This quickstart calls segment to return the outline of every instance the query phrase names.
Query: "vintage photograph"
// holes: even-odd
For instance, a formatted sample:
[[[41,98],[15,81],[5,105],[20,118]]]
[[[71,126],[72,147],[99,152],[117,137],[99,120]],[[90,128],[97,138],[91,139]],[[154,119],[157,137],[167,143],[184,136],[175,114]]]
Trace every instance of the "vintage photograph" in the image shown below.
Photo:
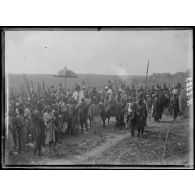
[[[2,133],[3,148],[1,157],[4,168],[24,167],[53,169],[58,167],[63,168],[73,167],[94,168],[161,169],[165,168],[180,169],[194,169],[193,100],[193,28],[127,28],[92,27],[86,28],[5,28],[3,34],[3,60],[5,84],[5,114],[4,119],[5,123]]]

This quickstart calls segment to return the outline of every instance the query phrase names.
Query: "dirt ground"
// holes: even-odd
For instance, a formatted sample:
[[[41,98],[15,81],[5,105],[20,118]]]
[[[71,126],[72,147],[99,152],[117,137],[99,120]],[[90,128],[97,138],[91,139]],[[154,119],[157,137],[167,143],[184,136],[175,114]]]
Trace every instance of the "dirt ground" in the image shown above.
[[[29,147],[23,154],[14,154],[8,158],[6,158],[6,165],[90,165],[145,165],[183,165],[187,168],[192,168],[193,164],[192,158],[190,150],[192,148],[189,143],[191,143],[190,138],[192,138],[191,134],[192,130],[189,125],[189,119],[185,119],[179,118],[175,121],[171,121],[172,119],[164,115],[161,122],[157,123],[152,120],[148,120],[144,136],[140,138],[136,137],[131,137],[129,130],[121,130],[113,131],[113,124],[111,124],[104,129],[102,129],[103,134],[94,134],[94,130],[91,128],[89,133],[80,134],[77,136],[63,136],[62,140],[62,144],[58,144],[54,147],[42,149],[42,156],[38,157],[33,155],[33,148]]]

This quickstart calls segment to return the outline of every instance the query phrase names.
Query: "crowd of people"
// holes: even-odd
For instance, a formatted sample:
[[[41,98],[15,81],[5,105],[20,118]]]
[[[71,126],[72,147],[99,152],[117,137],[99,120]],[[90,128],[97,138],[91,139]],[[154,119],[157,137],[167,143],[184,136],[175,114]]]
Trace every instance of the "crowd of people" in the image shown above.
[[[74,90],[65,90],[60,83],[59,90],[52,86],[42,94],[35,93],[35,91],[31,89],[30,93],[11,94],[9,98],[8,109],[6,115],[5,128],[6,126],[6,149],[10,154],[13,152],[22,153],[30,143],[33,143],[34,153],[36,155],[40,155],[42,147],[50,147],[55,146],[56,143],[62,143],[62,133],[63,133],[75,136],[81,133],[86,133],[93,129],[95,133],[102,135],[102,126],[105,127],[106,123],[106,119],[108,119],[108,124],[111,117],[115,117],[116,121],[114,125],[114,129],[121,129],[126,128],[130,130],[131,136],[135,136],[136,129],[138,132],[137,136],[143,135],[147,119],[147,117],[150,121],[152,116],[156,122],[160,122],[163,113],[166,109],[173,117],[174,121],[179,113],[179,97],[181,86],[179,83],[174,89],[166,86],[166,82],[162,87],[158,84],[150,89],[141,87],[136,90],[133,84],[131,88],[127,85],[123,85],[119,87],[115,87],[110,80],[105,87],[99,90],[95,88],[90,89],[86,87],[75,84]]]

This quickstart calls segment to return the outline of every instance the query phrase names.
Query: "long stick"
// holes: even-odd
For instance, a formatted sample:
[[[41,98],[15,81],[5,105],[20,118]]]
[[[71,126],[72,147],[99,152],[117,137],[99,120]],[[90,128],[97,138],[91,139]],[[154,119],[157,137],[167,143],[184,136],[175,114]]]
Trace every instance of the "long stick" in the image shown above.
[[[46,96],[46,93],[44,81],[43,80],[43,84],[44,96]]]
[[[30,94],[31,97],[30,88],[30,87],[27,79],[25,74],[23,74],[23,77],[24,81],[28,94]]]
[[[65,94],[66,92],[66,68],[65,66],[65,71],[64,75],[65,81]]]
[[[42,98],[44,96],[41,86],[39,84],[39,90]]]
[[[148,75],[149,63],[149,59],[148,62],[146,74],[146,82],[145,87],[147,84],[147,79]]]
[[[34,94],[35,92],[33,84],[33,81],[31,81],[31,86],[33,90]]]
[[[37,85],[38,86],[37,90],[38,96],[39,99],[40,97],[40,92],[39,81]]]
[[[87,84],[89,90],[89,86],[88,77],[87,79]]]

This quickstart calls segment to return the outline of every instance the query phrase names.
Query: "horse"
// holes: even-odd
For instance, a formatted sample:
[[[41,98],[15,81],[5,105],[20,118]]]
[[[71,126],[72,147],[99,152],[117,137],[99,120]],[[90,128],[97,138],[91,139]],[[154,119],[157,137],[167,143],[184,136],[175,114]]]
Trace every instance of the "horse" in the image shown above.
[[[100,103],[100,115],[103,122],[103,128],[105,128],[106,120],[107,118],[108,120],[108,126],[109,124],[110,118],[112,117],[116,117],[116,101],[114,100],[111,104],[107,104],[106,101]]]
[[[85,124],[86,131],[88,131],[88,125],[87,125],[89,117],[89,108],[91,104],[91,99],[89,99],[83,98],[82,100],[83,102],[79,105],[78,106],[78,114],[80,121],[80,123],[82,131],[83,133],[83,125]]]
[[[125,128],[126,125],[124,121],[124,117],[126,113],[127,109],[126,110],[127,100],[127,96],[122,96],[121,98],[119,97],[116,101],[116,121],[117,121],[115,125],[116,128],[121,128],[119,129]]]
[[[98,130],[98,131],[101,135],[102,131],[101,133],[101,128],[99,128],[101,125],[100,109],[100,104],[96,103],[96,104],[94,103],[92,104],[91,104],[89,108],[90,112],[90,126],[94,128],[95,135],[96,133],[97,128]]]

